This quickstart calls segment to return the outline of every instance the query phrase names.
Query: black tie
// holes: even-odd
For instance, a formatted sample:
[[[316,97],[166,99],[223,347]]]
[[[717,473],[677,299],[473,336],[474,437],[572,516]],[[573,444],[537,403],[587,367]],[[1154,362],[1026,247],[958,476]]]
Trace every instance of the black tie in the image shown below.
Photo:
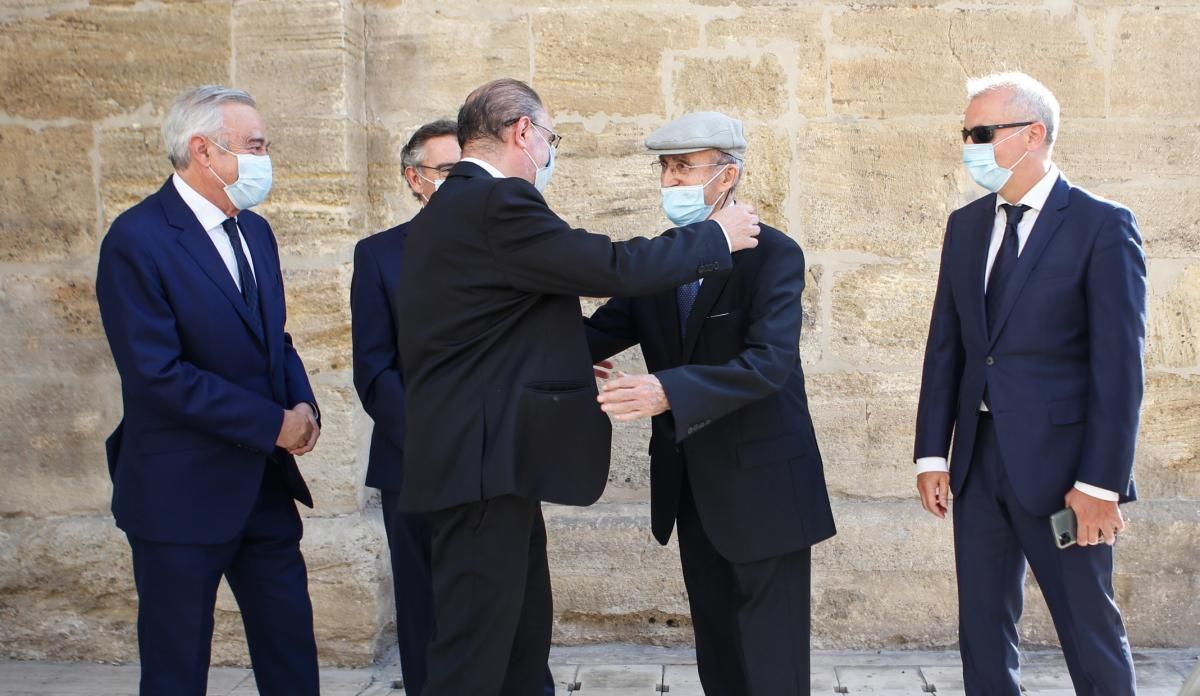
[[[689,316],[693,306],[698,296],[700,285],[699,280],[679,286],[677,289],[677,303],[679,314],[681,336],[686,335],[686,328]]]
[[[234,218],[227,218],[222,222],[222,226],[229,238],[236,258],[242,296],[253,317],[259,318],[259,297],[256,281],[249,262],[243,250],[239,231]]]
[[[1007,284],[1017,263],[1019,254],[1018,226],[1024,214],[1030,207],[1026,205],[1018,205],[1002,204],[1007,220],[1002,241],[992,266],[988,281],[986,296],[986,307],[989,329],[997,319],[1001,304]]]

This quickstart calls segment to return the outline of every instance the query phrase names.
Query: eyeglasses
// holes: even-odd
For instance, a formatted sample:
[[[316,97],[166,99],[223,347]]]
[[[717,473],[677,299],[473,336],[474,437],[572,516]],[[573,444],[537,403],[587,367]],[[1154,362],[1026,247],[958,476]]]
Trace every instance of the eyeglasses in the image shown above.
[[[250,154],[258,156],[269,155],[271,151],[271,143],[263,140],[257,139],[249,141],[244,147],[239,147],[234,145],[226,138],[226,143],[223,144],[209,137],[210,142],[216,145],[221,149],[231,154]]]
[[[448,175],[457,163],[448,163],[440,166],[416,165],[418,168],[433,171],[443,175]]]
[[[655,160],[649,164],[654,174],[660,177],[669,174],[678,177],[684,177],[693,169],[722,166],[722,163],[693,164],[675,160]]]
[[[1013,123],[989,125],[981,125],[970,128],[963,128],[961,132],[964,144],[970,138],[975,144],[983,144],[990,143],[994,136],[996,130],[1017,127],[1032,125],[1036,121],[1026,121]]]
[[[550,147],[555,148],[562,142],[563,137],[550,129],[535,122],[530,119],[531,124],[544,131],[549,135],[547,141]],[[510,126],[516,123],[520,120],[520,117],[508,121],[503,125],[506,127]]]

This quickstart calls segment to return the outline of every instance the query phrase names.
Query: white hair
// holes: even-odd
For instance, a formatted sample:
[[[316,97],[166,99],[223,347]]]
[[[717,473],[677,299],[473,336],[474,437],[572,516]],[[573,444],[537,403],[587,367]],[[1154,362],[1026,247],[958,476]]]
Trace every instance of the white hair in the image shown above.
[[[1026,118],[1042,122],[1046,128],[1046,143],[1051,147],[1054,143],[1059,129],[1060,115],[1060,105],[1053,93],[1043,84],[1029,75],[1019,72],[1002,72],[968,80],[967,85],[968,102],[984,94],[1002,90],[1011,90],[1011,96],[1007,103],[1024,114],[1021,118]]]
[[[215,139],[224,128],[223,104],[238,103],[257,108],[255,100],[245,91],[217,85],[204,85],[187,91],[175,99],[167,114],[162,127],[162,135],[166,146],[168,159],[177,171],[185,169],[190,162],[189,141],[195,134]]]

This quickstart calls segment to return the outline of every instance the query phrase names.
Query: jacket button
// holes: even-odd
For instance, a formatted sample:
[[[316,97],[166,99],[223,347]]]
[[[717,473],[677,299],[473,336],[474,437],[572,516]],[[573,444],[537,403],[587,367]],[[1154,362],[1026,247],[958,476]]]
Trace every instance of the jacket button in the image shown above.
[[[993,356],[987,356],[985,360],[985,364],[988,366],[992,366],[995,364],[995,360]]]

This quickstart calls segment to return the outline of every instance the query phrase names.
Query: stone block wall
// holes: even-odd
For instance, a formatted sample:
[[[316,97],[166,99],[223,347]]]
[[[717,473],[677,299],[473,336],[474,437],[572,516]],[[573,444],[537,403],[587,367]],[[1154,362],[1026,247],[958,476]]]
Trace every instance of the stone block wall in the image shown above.
[[[1001,68],[1024,69],[1048,83],[1064,104],[1056,161],[1074,182],[1133,207],[1145,236],[1150,278],[1147,388],[1137,469],[1143,500],[1125,510],[1132,523],[1118,553],[1117,586],[1135,647],[1200,645],[1200,347],[1200,70],[1192,47],[1200,45],[1200,1],[991,0],[987,2],[728,0],[582,2],[574,0],[200,0],[188,2],[0,0],[0,473],[0,655],[22,658],[136,660],[133,590],[126,542],[112,523],[102,441],[121,416],[118,385],[92,292],[98,243],[115,215],[159,186],[169,173],[158,130],[169,99],[194,83],[219,82],[246,88],[258,97],[275,143],[276,187],[263,210],[280,238],[293,334],[322,404],[327,424],[318,450],[301,461],[318,503],[307,515],[304,540],[323,662],[362,665],[390,649],[391,592],[377,497],[362,487],[370,425],[351,387],[348,294],[352,248],[359,238],[408,218],[417,210],[400,177],[399,148],[417,125],[453,113],[470,88],[499,75],[528,80],[540,91],[566,139],[548,200],[568,221],[621,238],[652,234],[665,226],[642,138],[662,122],[692,110],[720,109],[745,120],[751,143],[742,198],[804,246],[809,264],[801,349],[840,534],[814,551],[814,645],[829,648],[953,646],[956,614],[949,525],[923,513],[914,497],[910,449],[921,355],[946,215],[980,194],[960,167],[958,139],[965,77]],[[691,631],[676,546],[658,547],[648,532],[647,426],[618,426],[610,485],[601,503],[588,509],[546,507],[559,643],[622,640],[687,644]],[[246,662],[236,605],[223,589],[218,608],[215,662]],[[1053,630],[1032,580],[1022,635],[1032,643],[1054,643]],[[642,369],[636,350],[620,357],[624,369]]]

